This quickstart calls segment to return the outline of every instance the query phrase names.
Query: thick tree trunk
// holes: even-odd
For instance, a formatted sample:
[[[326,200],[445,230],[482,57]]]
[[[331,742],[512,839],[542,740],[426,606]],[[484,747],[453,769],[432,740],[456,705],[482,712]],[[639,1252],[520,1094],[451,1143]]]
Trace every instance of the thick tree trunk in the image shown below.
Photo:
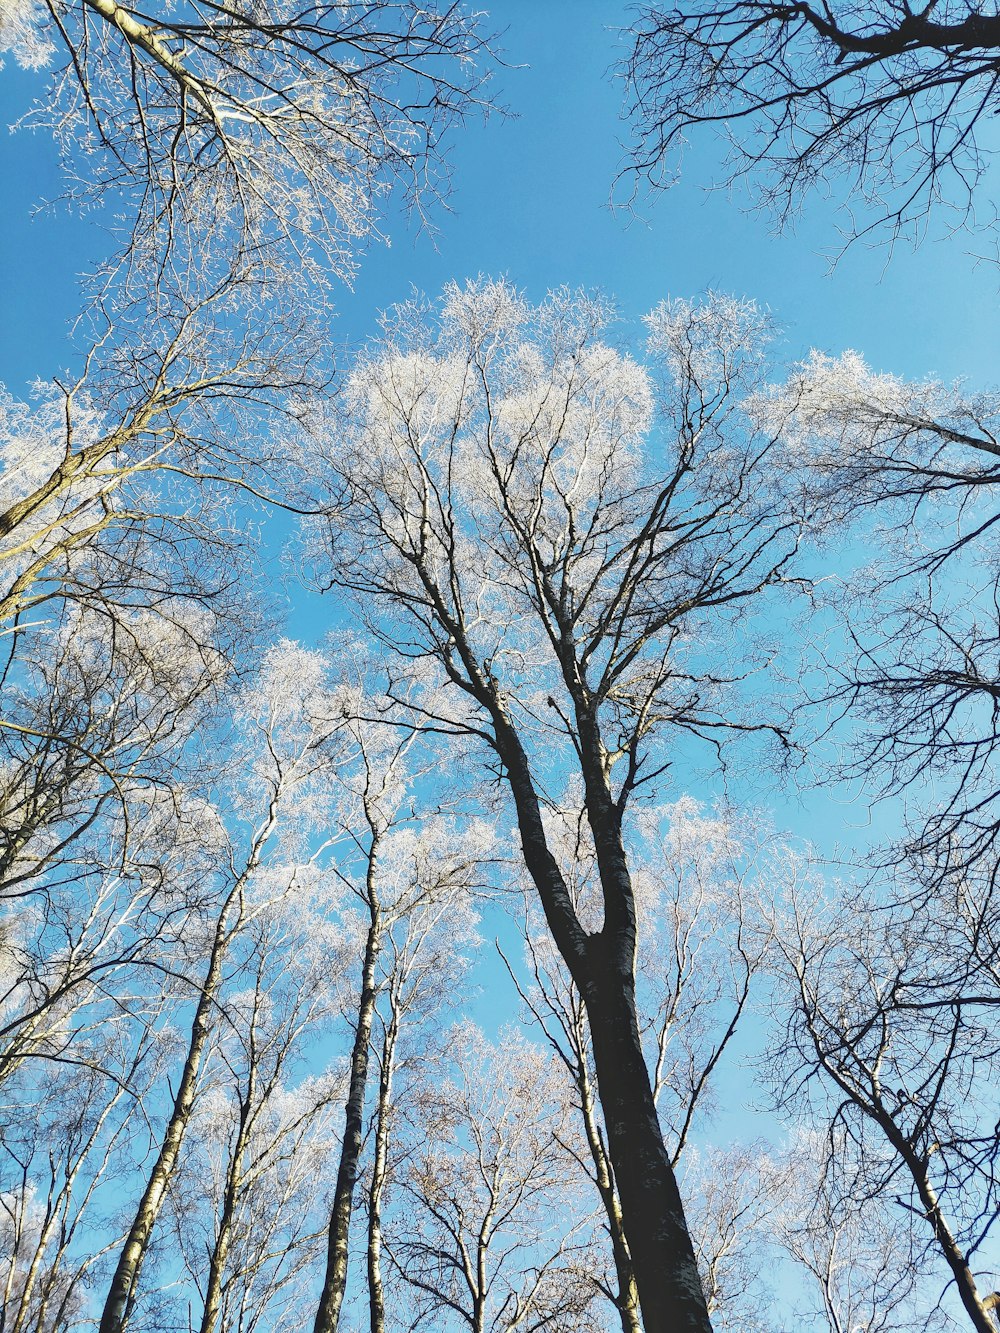
[[[527,756],[506,715],[494,704],[497,751],[504,762],[517,813],[524,858],[555,941],[586,1004],[591,1031],[600,1102],[608,1134],[608,1145],[646,1333],[711,1333],[711,1323],[673,1169],[664,1144],[640,1039],[635,1003],[635,906],[617,809],[611,800],[596,723],[581,704],[580,755],[587,799],[587,815],[594,838],[604,898],[605,918],[603,931],[589,935],[580,925],[564,877],[549,847]]]
[[[352,1053],[349,1088],[345,1112],[345,1129],[328,1234],[327,1261],[323,1287],[314,1325],[314,1333],[336,1333],[347,1282],[350,1228],[363,1136],[363,1121],[371,1031],[378,991],[376,969],[381,946],[382,920],[374,878],[377,847],[373,846],[369,858],[367,893],[370,921],[366,942],[357,1024]]]
[[[580,1062],[576,1078],[586,1136],[594,1165],[596,1182],[606,1213],[616,1273],[617,1291],[615,1302],[620,1317],[623,1333],[643,1333],[639,1315],[638,1293],[619,1200],[611,1166],[600,1130],[595,1108],[591,1082],[585,1062],[587,1049],[582,1020],[579,1024],[577,1057]]]
[[[592,979],[584,990],[592,1036],[600,1099],[608,1136],[608,1148],[621,1201],[621,1209],[646,1333],[710,1333],[711,1325],[676,1179],[663,1140],[639,1035],[631,977],[622,977],[617,968],[599,959],[601,937],[594,937]]]

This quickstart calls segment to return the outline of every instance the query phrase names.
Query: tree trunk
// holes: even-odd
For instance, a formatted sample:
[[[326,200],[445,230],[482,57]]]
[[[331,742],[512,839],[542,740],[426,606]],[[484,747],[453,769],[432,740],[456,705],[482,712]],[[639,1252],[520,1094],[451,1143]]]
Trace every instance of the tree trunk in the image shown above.
[[[505,765],[516,808],[523,855],[556,944],[585,1003],[590,1024],[600,1102],[608,1133],[608,1145],[646,1333],[711,1333],[711,1323],[673,1169],[664,1144],[640,1039],[635,1002],[635,907],[618,814],[610,797],[596,724],[581,706],[580,757],[587,798],[587,816],[593,833],[603,891],[605,922],[602,932],[589,935],[580,924],[564,878],[549,847],[527,755],[501,707],[494,702],[496,749]]]
[[[238,1132],[227,1170],[221,1211],[214,1245],[211,1250],[202,1317],[198,1333],[214,1333],[222,1311],[223,1281],[231,1247],[233,1226],[242,1178],[242,1161],[250,1137],[251,1111],[256,1082],[255,1071],[251,1068],[245,1093],[241,1098]]]
[[[591,1029],[601,1105],[608,1134],[608,1148],[621,1201],[621,1209],[646,1333],[711,1333],[711,1325],[679,1191],[660,1128],[638,1030],[633,981],[600,956],[605,941],[599,935],[592,938],[591,980],[583,989]]]
[[[233,900],[232,894],[227,900],[218,920],[207,972],[200,991],[188,1048],[172,1110],[162,1139],[160,1151],[141,1198],[117,1265],[101,1316],[100,1333],[122,1333],[129,1318],[141,1269],[148,1249],[150,1238],[178,1159],[182,1143],[193,1109],[199,1071],[212,1028],[211,1017],[220,983],[223,964],[230,936],[226,928],[228,910]]]
[[[375,1136],[375,1145],[370,1194],[367,1260],[369,1287],[370,1333],[385,1333],[385,1314],[381,1264],[382,1235],[381,1228],[381,1201],[386,1177],[388,1144],[388,1118],[394,1069],[395,1049],[399,1026],[399,1018],[396,997],[390,996],[391,1016],[385,1033],[382,1054]]]
[[[887,1116],[882,1127],[907,1166],[915,1185],[927,1220],[932,1227],[937,1245],[952,1273],[960,1299],[973,1327],[980,1333],[997,1333],[997,1328],[980,1295],[975,1279],[964,1254],[950,1229],[931,1181],[926,1162]]]
[[[591,1082],[585,1061],[587,1048],[582,1017],[575,1026],[576,1056],[578,1063],[576,1078],[586,1136],[594,1165],[596,1182],[606,1213],[617,1279],[617,1296],[615,1302],[620,1317],[623,1333],[643,1333],[639,1317],[638,1296],[632,1262],[627,1243],[621,1209],[611,1167],[596,1115]]]
[[[376,842],[370,851],[366,894],[370,917],[363,967],[361,993],[352,1055],[349,1088],[345,1112],[345,1128],[328,1236],[327,1263],[322,1291],[314,1325],[314,1333],[336,1333],[346,1287],[349,1251],[349,1233],[363,1137],[363,1120],[371,1030],[378,991],[376,967],[381,945],[382,921],[375,881]]]

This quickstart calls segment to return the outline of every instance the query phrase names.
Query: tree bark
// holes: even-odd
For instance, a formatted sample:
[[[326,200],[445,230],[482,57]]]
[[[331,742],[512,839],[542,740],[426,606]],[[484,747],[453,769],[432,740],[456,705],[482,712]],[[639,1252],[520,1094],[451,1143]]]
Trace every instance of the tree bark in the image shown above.
[[[608,1132],[608,1145],[646,1333],[711,1333],[711,1324],[675,1175],[663,1139],[641,1043],[635,1001],[635,908],[619,822],[600,763],[600,739],[592,719],[590,728],[581,727],[581,760],[587,796],[587,814],[595,840],[605,905],[603,930],[588,936],[579,923],[564,879],[548,845],[527,757],[507,717],[494,705],[497,750],[504,763],[517,814],[524,858],[557,945],[586,1004],[591,1031],[600,1102]]]
[[[369,1289],[370,1333],[385,1333],[385,1313],[381,1263],[382,1238],[381,1223],[381,1203],[387,1171],[388,1141],[389,1131],[388,1120],[394,1070],[395,1050],[399,1026],[399,1017],[396,997],[390,994],[391,1016],[385,1032],[382,1053],[375,1135],[375,1146],[370,1193],[367,1258]]]
[[[336,1333],[346,1287],[349,1252],[349,1233],[363,1137],[363,1120],[371,1031],[378,991],[376,971],[382,936],[382,918],[375,879],[378,839],[376,835],[369,856],[366,890],[369,920],[362,976],[362,985],[352,1055],[349,1088],[345,1112],[345,1128],[328,1236],[327,1260],[323,1286],[314,1326],[314,1333]]]
[[[586,1137],[594,1165],[596,1182],[606,1213],[617,1279],[617,1296],[615,1302],[621,1321],[623,1333],[643,1333],[639,1317],[639,1306],[633,1266],[627,1243],[621,1209],[612,1170],[595,1112],[592,1087],[586,1064],[586,1044],[581,1020],[575,1027],[574,1039],[577,1043],[576,1057],[578,1061],[576,1079]]]
[[[247,1087],[240,1104],[239,1126],[229,1163],[223,1195],[223,1203],[215,1240],[210,1257],[202,1317],[198,1333],[214,1333],[222,1311],[223,1280],[231,1249],[233,1226],[242,1178],[242,1160],[250,1137],[251,1111],[256,1081],[255,1071],[251,1067]]]
[[[996,1326],[980,1295],[973,1273],[946,1220],[928,1171],[926,1158],[919,1154],[891,1120],[887,1116],[882,1128],[905,1163],[914,1182],[926,1218],[933,1230],[939,1249],[952,1273],[961,1302],[977,1333],[997,1333]]]
[[[708,1333],[711,1325],[681,1198],[660,1127],[639,1035],[632,980],[621,976],[619,970],[599,958],[604,941],[598,936],[593,939],[595,957],[592,978],[583,991],[590,1022],[601,1105],[608,1134],[608,1148],[621,1201],[621,1210],[646,1333]]]
[[[199,1072],[212,1027],[212,1014],[221,980],[223,964],[231,936],[226,926],[233,895],[229,896],[218,920],[207,972],[200,990],[188,1048],[176,1094],[157,1158],[141,1198],[112,1279],[100,1321],[100,1333],[122,1333],[127,1323],[152,1232],[176,1165],[193,1108]]]

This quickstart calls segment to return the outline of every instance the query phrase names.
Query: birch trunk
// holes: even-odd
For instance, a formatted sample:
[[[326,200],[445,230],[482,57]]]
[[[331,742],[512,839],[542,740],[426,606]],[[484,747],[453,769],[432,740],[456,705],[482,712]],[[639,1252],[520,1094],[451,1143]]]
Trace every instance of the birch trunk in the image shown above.
[[[212,1030],[212,1017],[221,980],[223,965],[231,935],[226,926],[234,895],[230,895],[218,919],[207,971],[200,992],[178,1088],[162,1139],[159,1153],[140,1200],[113,1277],[100,1320],[100,1333],[122,1333],[130,1316],[142,1267],[149,1247],[151,1235],[175,1169],[194,1105],[199,1073]]]
[[[383,1044],[375,1135],[375,1146],[370,1195],[367,1258],[369,1289],[370,1333],[385,1333],[385,1318],[384,1295],[381,1268],[382,1234],[381,1225],[381,1202],[386,1178],[389,1128],[388,1121],[394,1070],[395,1049],[399,1026],[399,1015],[395,997],[391,997],[392,1009]]]
[[[378,992],[377,965],[382,939],[382,917],[376,882],[378,838],[375,834],[369,856],[366,884],[366,893],[369,916],[356,1030],[352,1052],[349,1087],[345,1113],[345,1127],[328,1235],[327,1260],[323,1286],[314,1324],[314,1333],[336,1333],[346,1287],[349,1253],[349,1235],[363,1134],[363,1120],[371,1032]]]

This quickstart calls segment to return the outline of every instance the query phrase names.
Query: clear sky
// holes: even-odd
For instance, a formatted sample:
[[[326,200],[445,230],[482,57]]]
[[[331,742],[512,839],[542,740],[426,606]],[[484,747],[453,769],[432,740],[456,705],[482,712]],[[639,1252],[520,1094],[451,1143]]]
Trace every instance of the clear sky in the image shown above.
[[[707,189],[717,172],[717,148],[707,136],[689,150],[680,185],[640,203],[642,217],[608,207],[613,183],[622,163],[621,89],[608,72],[623,49],[617,29],[629,21],[626,5],[595,0],[498,0],[494,15],[508,65],[495,76],[495,96],[511,113],[461,126],[451,136],[453,178],[450,210],[435,212],[436,235],[420,232],[400,211],[390,211],[385,228],[392,245],[372,245],[353,291],[339,291],[335,340],[357,342],[372,333],[378,311],[419,289],[435,295],[447,280],[503,273],[537,299],[557,285],[597,287],[617,297],[626,316],[637,317],[666,296],[690,296],[711,287],[751,297],[768,306],[786,331],[785,353],[793,359],[815,346],[834,353],[853,346],[878,369],[991,383],[1000,373],[1000,269],[974,259],[975,240],[965,232],[912,249],[852,248],[833,270],[829,258],[839,247],[835,203],[813,195],[794,233],[776,236],[767,218],[745,212],[726,192]],[[0,137],[0,171],[6,204],[0,212],[0,378],[16,396],[36,377],[51,378],[71,362],[69,332],[80,303],[75,276],[101,254],[104,242],[99,216],[73,217],[60,210],[31,214],[40,199],[57,195],[60,181],[53,144],[42,135],[20,132]],[[865,804],[852,805],[853,793],[811,794],[803,807],[792,792],[769,791],[756,799],[791,801],[778,820],[812,836],[837,830],[861,845],[871,837]],[[45,74],[26,74],[9,63],[0,76],[0,116],[11,123],[45,87]],[[316,638],[333,609],[291,589],[289,633]]]
[[[895,250],[855,248],[830,272],[830,255],[838,249],[835,209],[818,194],[809,199],[795,234],[774,235],[766,217],[748,216],[726,192],[706,189],[716,174],[716,150],[708,136],[691,146],[678,187],[641,204],[642,219],[607,207],[612,184],[622,161],[621,91],[607,72],[621,50],[616,29],[629,20],[626,6],[606,0],[497,0],[492,21],[501,28],[508,67],[495,78],[496,96],[513,114],[461,127],[451,136],[454,179],[450,213],[436,212],[437,236],[418,235],[398,213],[388,218],[391,248],[372,247],[353,293],[341,292],[336,337],[352,341],[370,332],[377,310],[408,295],[411,284],[434,294],[447,279],[504,273],[535,297],[560,284],[596,286],[617,297],[627,315],[641,314],[666,295],[690,295],[712,286],[766,303],[786,329],[792,357],[814,345],[833,352],[853,346],[879,368],[912,375],[964,376],[979,384],[995,380],[1000,346],[999,269],[973,258],[976,242],[967,234]],[[79,304],[73,278],[103,248],[99,218],[29,217],[33,203],[59,190],[54,148],[43,136],[21,132],[0,138],[0,178],[4,183],[4,207],[0,214],[0,299],[4,315],[0,376],[16,394],[35,376],[49,377],[69,360],[65,335]],[[0,116],[9,124],[45,86],[45,74],[25,74],[9,63],[0,76]]]
[[[507,67],[496,74],[495,95],[511,112],[461,126],[451,135],[453,182],[449,211],[435,212],[436,235],[416,231],[403,214],[391,210],[386,224],[391,246],[372,245],[353,291],[339,292],[336,341],[357,342],[372,333],[377,311],[409,296],[412,286],[434,295],[447,280],[504,274],[536,300],[558,285],[597,287],[618,298],[624,314],[635,318],[667,296],[691,296],[711,287],[755,298],[784,326],[789,360],[815,347],[834,353],[857,348],[875,368],[912,376],[964,377],[979,386],[1000,380],[1000,268],[975,259],[976,240],[965,232],[926,242],[917,250],[855,247],[833,268],[830,257],[840,248],[835,200],[812,195],[794,232],[776,236],[767,218],[744,211],[725,191],[707,189],[717,172],[717,150],[708,136],[691,145],[680,184],[669,192],[639,202],[640,217],[608,207],[612,186],[623,160],[622,91],[608,73],[622,50],[616,29],[629,22],[627,6],[612,0],[496,0],[492,22],[502,29]],[[32,206],[60,190],[54,146],[42,136],[22,133],[0,136],[0,381],[17,397],[36,376],[48,380],[71,362],[70,327],[80,305],[75,276],[100,255],[104,244],[99,217],[76,218],[59,211],[32,216]],[[803,805],[791,789],[778,796],[772,788],[757,797],[777,805],[776,822],[831,844],[845,840],[861,845],[872,835],[864,802],[851,806],[849,792],[811,793]],[[0,119],[9,124],[45,91],[45,74],[26,74],[9,63],[0,74]],[[298,634],[310,614],[299,605],[290,625]]]

